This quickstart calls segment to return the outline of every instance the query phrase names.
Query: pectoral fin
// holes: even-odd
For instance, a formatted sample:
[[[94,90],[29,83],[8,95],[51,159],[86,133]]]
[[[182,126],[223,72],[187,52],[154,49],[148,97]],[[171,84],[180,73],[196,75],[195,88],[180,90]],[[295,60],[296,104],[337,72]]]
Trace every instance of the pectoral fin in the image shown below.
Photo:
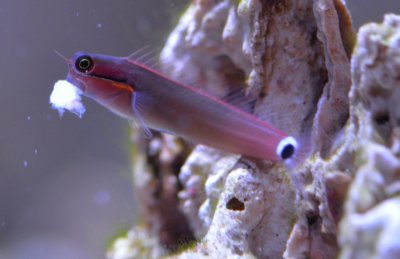
[[[152,138],[153,136],[151,129],[148,127],[143,118],[141,114],[141,110],[139,100],[140,97],[138,93],[132,93],[132,110],[135,116],[135,121],[143,130],[146,137],[147,138]]]

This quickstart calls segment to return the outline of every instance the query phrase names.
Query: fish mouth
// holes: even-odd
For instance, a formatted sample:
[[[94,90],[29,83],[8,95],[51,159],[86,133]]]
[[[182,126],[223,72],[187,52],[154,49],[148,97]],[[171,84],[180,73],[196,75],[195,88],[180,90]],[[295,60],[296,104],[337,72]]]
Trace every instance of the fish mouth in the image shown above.
[[[81,93],[85,93],[86,88],[86,84],[82,81],[84,80],[79,79],[75,76],[69,72],[66,78],[66,82],[67,81],[72,84],[78,88],[83,92]]]

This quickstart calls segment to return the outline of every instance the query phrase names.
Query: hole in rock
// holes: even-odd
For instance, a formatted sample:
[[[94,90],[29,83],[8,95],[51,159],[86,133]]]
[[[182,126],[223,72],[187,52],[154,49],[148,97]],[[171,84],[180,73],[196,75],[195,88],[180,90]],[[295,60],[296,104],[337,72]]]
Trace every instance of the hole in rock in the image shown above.
[[[388,112],[386,111],[382,111],[384,112],[377,112],[374,116],[374,121],[379,125],[383,125],[389,122],[390,118]]]
[[[238,211],[242,211],[246,208],[245,207],[244,203],[239,200],[235,197],[234,197],[230,199],[226,205],[226,208],[230,210]]]

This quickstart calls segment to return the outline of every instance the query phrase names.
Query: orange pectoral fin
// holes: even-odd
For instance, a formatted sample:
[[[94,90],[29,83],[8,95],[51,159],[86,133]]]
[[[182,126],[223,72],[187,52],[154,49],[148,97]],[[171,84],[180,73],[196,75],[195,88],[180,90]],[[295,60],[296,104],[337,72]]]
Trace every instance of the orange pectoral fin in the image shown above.
[[[127,91],[131,93],[134,93],[134,90],[132,86],[124,83],[117,82],[113,81],[115,82],[112,82],[112,85],[121,90]]]

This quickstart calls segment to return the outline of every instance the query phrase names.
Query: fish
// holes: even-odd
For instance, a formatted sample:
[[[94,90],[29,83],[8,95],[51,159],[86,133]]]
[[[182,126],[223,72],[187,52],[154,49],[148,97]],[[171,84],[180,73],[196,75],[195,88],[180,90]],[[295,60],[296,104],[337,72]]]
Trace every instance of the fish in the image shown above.
[[[129,57],[120,57],[91,53],[77,52],[67,61],[69,70],[66,80],[80,89],[83,95],[92,99],[123,118],[136,121],[147,134],[151,134],[151,129],[176,135],[193,142],[201,144],[227,152],[270,161],[286,161],[294,157],[298,148],[298,141],[293,137],[288,135],[252,114],[230,103],[189,85],[177,81]]]

